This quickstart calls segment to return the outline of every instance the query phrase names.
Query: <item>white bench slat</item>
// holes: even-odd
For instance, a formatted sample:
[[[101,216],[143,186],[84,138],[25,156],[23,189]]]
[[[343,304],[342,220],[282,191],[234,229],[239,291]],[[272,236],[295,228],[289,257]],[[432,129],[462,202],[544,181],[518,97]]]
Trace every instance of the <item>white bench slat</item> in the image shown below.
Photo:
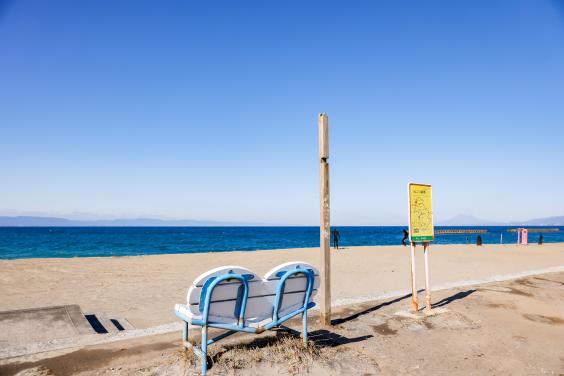
[[[265,298],[248,299],[247,304],[245,319],[249,321],[261,321],[271,317],[274,300],[274,296],[270,296]],[[211,308],[209,318],[210,321],[225,323],[236,323],[238,319],[231,315],[224,315],[225,312],[234,312],[235,306],[235,301],[228,301],[226,302],[214,303]],[[304,294],[302,293],[292,294],[284,295],[283,303],[279,312],[280,317],[303,306]]]
[[[279,282],[278,278],[277,280],[270,280],[266,281],[262,280],[254,280],[248,282],[249,290],[249,297],[272,295],[276,294],[276,290]],[[212,302],[232,299],[236,299],[238,290],[241,284],[238,280],[237,282],[223,283],[219,284],[214,290],[212,297]],[[304,276],[301,276],[296,278],[290,278],[286,281],[285,292],[291,292],[304,290],[308,279]],[[188,294],[188,304],[200,304],[200,302],[202,287],[193,287]],[[315,278],[314,283],[314,289],[319,288],[319,278]]]
[[[195,318],[202,315],[199,306],[203,284],[211,277],[216,277],[226,274],[231,270],[235,273],[253,275],[252,279],[248,281],[249,289],[249,295],[246,306],[245,319],[250,322],[256,322],[263,321],[271,317],[275,298],[276,290],[280,280],[278,273],[295,269],[298,264],[303,269],[313,269],[315,276],[312,294],[310,298],[311,302],[319,287],[320,279],[318,270],[309,264],[301,262],[292,262],[277,266],[268,272],[263,280],[248,269],[236,266],[230,266],[215,268],[199,276],[190,288],[187,295],[187,307]],[[214,290],[210,306],[209,321],[220,323],[236,323],[237,319],[234,315],[237,296],[241,283],[237,281],[230,282],[226,281],[218,285]],[[279,316],[283,316],[301,307],[305,297],[305,288],[307,284],[307,278],[301,274],[286,280],[282,304],[279,310]]]

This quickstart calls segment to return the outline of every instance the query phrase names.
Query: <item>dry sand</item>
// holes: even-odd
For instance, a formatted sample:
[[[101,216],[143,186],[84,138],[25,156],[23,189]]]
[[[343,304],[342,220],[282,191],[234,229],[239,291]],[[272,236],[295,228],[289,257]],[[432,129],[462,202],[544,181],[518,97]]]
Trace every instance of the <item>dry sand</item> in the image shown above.
[[[335,324],[329,328],[322,328],[314,324],[311,329],[310,345],[305,349],[298,339],[293,339],[268,332],[258,336],[239,334],[211,347],[208,361],[211,367],[208,375],[284,375],[293,374],[338,375],[564,375],[564,273],[552,273],[508,281],[440,291],[434,294],[436,314],[431,316],[406,314],[409,296],[353,305],[335,310]],[[82,376],[105,375],[196,375],[200,367],[190,352],[181,349],[180,332],[90,347],[64,354],[44,354],[42,360],[35,356],[0,362],[0,375],[77,375]]]
[[[262,275],[273,267],[287,261],[298,260],[319,264],[319,252],[317,248],[306,249],[144,256],[92,258],[0,260],[0,311],[70,304],[79,304],[84,312],[101,312],[125,318],[137,328],[144,328],[176,321],[173,311],[174,304],[184,302],[187,289],[196,276],[214,267],[227,264],[244,266]],[[564,266],[564,243],[553,243],[540,246],[490,245],[479,247],[468,245],[433,245],[430,250],[431,284],[435,287],[443,287],[463,281],[477,281],[497,276]],[[400,294],[410,288],[410,269],[409,247],[396,246],[353,247],[332,252],[333,288],[333,305],[341,305],[378,299],[385,295],[392,296]],[[424,287],[423,276],[422,248],[418,247],[418,287]]]

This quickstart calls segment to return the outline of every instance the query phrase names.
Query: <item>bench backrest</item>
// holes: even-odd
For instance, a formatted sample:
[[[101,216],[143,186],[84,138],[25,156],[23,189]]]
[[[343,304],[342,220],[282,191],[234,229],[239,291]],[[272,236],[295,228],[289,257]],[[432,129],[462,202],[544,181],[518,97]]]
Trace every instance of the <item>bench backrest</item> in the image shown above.
[[[290,262],[277,266],[271,270],[262,278],[250,270],[239,266],[226,266],[213,269],[199,276],[190,288],[187,295],[187,302],[189,308],[196,317],[204,314],[204,305],[207,288],[211,286],[214,280],[230,273],[241,275],[246,279],[248,286],[248,293],[244,318],[246,323],[257,323],[272,317],[278,288],[282,277],[287,271],[305,270],[313,272],[313,287],[308,303],[312,301],[319,286],[319,273],[317,269],[308,263],[300,262]],[[233,279],[228,279],[221,282],[213,289],[208,318],[209,322],[231,324],[237,324],[243,295],[243,282]],[[306,275],[299,273],[289,277],[284,284],[282,298],[278,311],[278,316],[281,317],[302,307],[305,299],[308,280]]]

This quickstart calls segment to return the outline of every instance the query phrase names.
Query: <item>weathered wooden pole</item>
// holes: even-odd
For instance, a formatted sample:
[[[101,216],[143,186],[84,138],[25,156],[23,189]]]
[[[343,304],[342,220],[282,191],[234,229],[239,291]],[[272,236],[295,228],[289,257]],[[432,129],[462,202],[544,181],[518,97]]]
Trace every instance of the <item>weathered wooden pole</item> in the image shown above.
[[[320,240],[321,266],[320,271],[321,275],[320,288],[320,299],[321,325],[331,325],[331,271],[330,248],[330,202],[329,179],[329,167],[328,160],[329,156],[328,123],[328,116],[324,113],[320,113],[318,119],[319,141],[320,177]]]

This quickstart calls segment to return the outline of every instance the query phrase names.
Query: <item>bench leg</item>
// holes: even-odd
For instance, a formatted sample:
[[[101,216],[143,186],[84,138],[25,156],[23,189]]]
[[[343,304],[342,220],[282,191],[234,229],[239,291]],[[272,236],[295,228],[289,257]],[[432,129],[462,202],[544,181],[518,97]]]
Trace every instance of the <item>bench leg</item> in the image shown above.
[[[303,327],[303,334],[302,332],[303,342],[306,343],[307,343],[308,338],[308,334],[307,329],[308,331],[307,314],[307,310],[306,310],[302,313]]]
[[[186,346],[186,342],[189,342],[189,326],[188,322],[183,321],[183,332],[182,336],[183,340],[185,343],[184,345]]]
[[[207,326],[203,326],[201,336],[202,334],[201,349],[201,374],[205,376],[207,369],[207,348],[208,340],[207,338],[208,330]]]

